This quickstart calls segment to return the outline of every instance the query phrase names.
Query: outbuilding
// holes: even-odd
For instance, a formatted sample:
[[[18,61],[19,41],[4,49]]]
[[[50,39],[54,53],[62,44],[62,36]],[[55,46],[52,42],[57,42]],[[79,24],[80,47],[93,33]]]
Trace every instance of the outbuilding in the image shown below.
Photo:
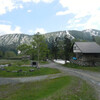
[[[76,59],[75,61],[73,58],[72,62],[75,63],[82,65],[97,66],[99,66],[100,64],[100,45],[99,45],[95,42],[75,42],[73,46],[73,52],[75,53]]]

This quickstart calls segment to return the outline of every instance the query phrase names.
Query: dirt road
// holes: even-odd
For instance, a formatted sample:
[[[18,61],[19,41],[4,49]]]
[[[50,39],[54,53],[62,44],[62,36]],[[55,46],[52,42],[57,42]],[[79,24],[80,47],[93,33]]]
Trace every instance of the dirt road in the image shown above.
[[[100,98],[100,73],[88,71],[80,70],[81,69],[76,69],[64,67],[62,65],[51,62],[49,65],[44,65],[44,67],[48,67],[47,66],[51,68],[56,68],[62,71],[62,73],[63,73],[67,74],[65,73],[79,77],[84,80],[85,80],[95,88],[99,96],[99,100]]]

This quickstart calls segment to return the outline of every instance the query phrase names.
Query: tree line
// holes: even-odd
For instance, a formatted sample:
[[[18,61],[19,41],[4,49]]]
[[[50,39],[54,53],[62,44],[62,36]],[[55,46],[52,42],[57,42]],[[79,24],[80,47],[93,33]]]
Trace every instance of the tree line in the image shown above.
[[[0,58],[2,58],[15,57],[17,54],[17,47],[14,46],[16,45],[9,45],[7,46],[0,46]]]
[[[72,42],[68,37],[66,34],[64,37],[55,37],[57,38],[51,37],[47,40],[45,37],[45,35],[41,35],[39,32],[37,33],[33,36],[33,41],[29,44],[25,44],[19,45],[16,49],[16,45],[11,45],[3,47],[4,46],[0,47],[0,58],[11,58],[20,56],[21,58],[21,56],[30,55],[31,59],[34,60],[43,60],[52,59],[50,60],[57,59],[64,59],[65,61],[70,59],[70,57],[72,49]],[[18,51],[20,51],[21,52],[19,56]]]
[[[33,41],[29,44],[31,45],[23,44],[17,47],[19,48],[16,49],[20,50],[22,55],[30,55],[32,60],[38,60],[38,61],[42,60],[51,59],[51,60],[56,59],[64,59],[65,61],[70,59],[71,51],[72,51],[71,49],[72,45],[71,41],[66,34],[63,38],[57,37],[56,38],[50,37],[49,40],[46,40],[45,36],[40,34],[41,33],[38,33],[33,36]]]
[[[51,37],[47,39],[46,37],[45,39],[45,35],[41,35],[40,33],[36,33],[33,37],[33,41],[29,44],[31,45],[25,44],[20,45],[18,46],[15,42],[13,45],[5,46],[0,46],[0,58],[4,58],[17,57],[21,55],[22,56],[26,55],[30,55],[31,59],[34,60],[41,60],[52,59],[50,60],[57,59],[63,59],[66,60],[64,61],[69,60],[73,53],[72,52],[73,43],[76,41],[81,41],[83,40],[75,39],[72,40],[68,38],[67,33],[65,36],[61,37],[59,37],[59,36],[55,38],[52,35]],[[99,45],[100,44],[99,37],[93,36],[92,39],[92,41],[96,41]],[[20,55],[18,54],[18,50],[22,52],[21,53]]]

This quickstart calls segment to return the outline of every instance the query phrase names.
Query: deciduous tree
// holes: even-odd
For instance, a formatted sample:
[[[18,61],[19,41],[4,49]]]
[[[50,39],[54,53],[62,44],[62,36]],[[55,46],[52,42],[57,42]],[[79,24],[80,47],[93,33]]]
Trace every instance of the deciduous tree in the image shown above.
[[[48,48],[45,37],[43,36],[45,35],[41,35],[39,32],[37,33],[33,36],[33,42],[31,43],[35,53],[37,57],[38,61],[43,60],[45,60],[48,52]]]

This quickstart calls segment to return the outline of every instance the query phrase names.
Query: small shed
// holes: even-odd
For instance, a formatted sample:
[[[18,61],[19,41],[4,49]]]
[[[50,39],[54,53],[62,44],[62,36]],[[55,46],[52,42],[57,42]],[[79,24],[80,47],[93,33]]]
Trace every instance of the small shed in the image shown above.
[[[30,60],[30,55],[24,55],[23,57],[22,55],[22,60]]]
[[[73,46],[73,52],[75,53],[77,60],[73,62],[81,65],[85,65],[96,66],[100,65],[100,45],[99,45],[95,42],[75,42]]]

